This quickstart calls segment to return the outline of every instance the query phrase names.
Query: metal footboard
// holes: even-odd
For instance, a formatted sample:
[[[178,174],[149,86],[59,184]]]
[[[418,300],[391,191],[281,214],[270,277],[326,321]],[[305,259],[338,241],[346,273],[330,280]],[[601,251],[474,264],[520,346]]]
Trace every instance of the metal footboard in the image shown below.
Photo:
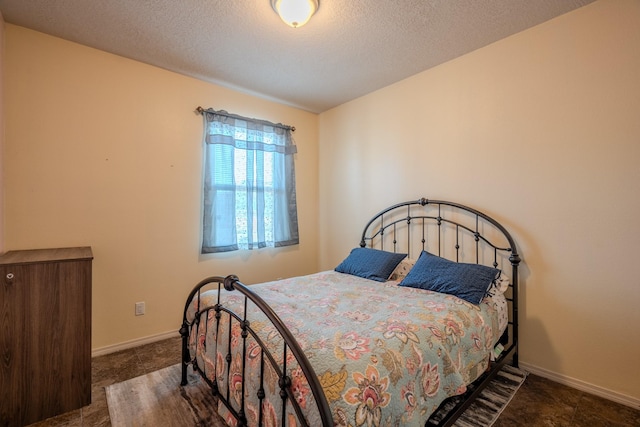
[[[189,365],[202,376],[211,388],[214,395],[222,402],[237,421],[239,426],[247,425],[245,401],[244,378],[247,346],[247,339],[250,335],[260,347],[262,368],[259,381],[261,385],[256,396],[261,403],[265,396],[262,386],[263,382],[264,364],[268,363],[278,376],[279,395],[282,400],[282,426],[285,426],[286,405],[290,404],[296,415],[300,426],[310,426],[294,396],[291,379],[287,374],[287,355],[292,354],[305,377],[317,405],[322,425],[326,427],[333,425],[332,415],[325,395],[319,380],[307,358],[294,337],[279,317],[263,299],[253,292],[234,275],[225,277],[209,277],[198,283],[191,292],[185,304],[182,326],[180,332],[182,339],[182,385],[187,385],[187,370]],[[231,405],[229,393],[231,376],[227,375],[226,393],[220,393],[217,381],[209,380],[195,359],[191,357],[189,349],[189,339],[194,328],[199,328],[201,315],[213,311],[215,314],[217,328],[223,313],[229,314],[231,321],[239,322],[242,332],[242,398],[239,411]],[[276,362],[279,358],[275,357],[255,331],[247,319],[247,304],[249,300],[261,310],[280,334],[284,342],[281,363]],[[244,296],[244,314],[240,316],[223,305],[221,299],[221,287],[230,292],[237,291]],[[218,285],[217,303],[212,306],[201,306],[201,293],[204,288]],[[196,314],[192,322],[186,317],[190,306],[196,303]],[[229,373],[231,362],[231,346],[229,346],[229,352],[226,356],[224,369]],[[263,418],[262,409],[264,405],[260,404],[259,420]],[[231,325],[228,339],[231,340]]]

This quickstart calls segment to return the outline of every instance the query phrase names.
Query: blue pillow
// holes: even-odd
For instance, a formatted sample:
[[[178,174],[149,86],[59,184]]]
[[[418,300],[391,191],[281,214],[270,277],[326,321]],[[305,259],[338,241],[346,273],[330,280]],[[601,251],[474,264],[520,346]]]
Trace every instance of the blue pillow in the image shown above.
[[[474,304],[480,304],[488,288],[499,275],[500,270],[487,266],[476,264],[459,263],[445,259],[423,251],[416,263],[399,285],[429,290],[456,296]]]
[[[386,281],[399,263],[406,257],[406,254],[395,253],[369,248],[364,248],[360,247],[352,250],[347,258],[339,265],[335,269],[335,271],[349,274],[381,282]]]

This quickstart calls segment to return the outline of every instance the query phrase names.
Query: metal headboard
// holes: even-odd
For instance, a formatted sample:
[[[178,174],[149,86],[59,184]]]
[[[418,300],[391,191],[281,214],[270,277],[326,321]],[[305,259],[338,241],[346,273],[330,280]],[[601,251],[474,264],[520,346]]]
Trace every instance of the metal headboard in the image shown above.
[[[378,213],[368,222],[363,231],[360,243],[360,247],[372,247],[393,252],[407,253],[409,258],[417,258],[422,250],[458,262],[466,262],[487,265],[502,269],[510,278],[510,294],[506,296],[511,306],[509,322],[511,329],[511,341],[506,350],[513,351],[513,363],[516,367],[518,363],[517,347],[518,339],[518,266],[521,260],[514,240],[504,226],[494,219],[475,209],[453,202],[423,198],[396,204]]]

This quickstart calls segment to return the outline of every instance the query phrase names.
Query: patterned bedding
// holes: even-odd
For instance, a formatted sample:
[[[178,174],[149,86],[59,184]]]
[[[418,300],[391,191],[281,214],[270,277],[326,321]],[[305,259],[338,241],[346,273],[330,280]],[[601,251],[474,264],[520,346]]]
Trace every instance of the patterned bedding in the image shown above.
[[[371,426],[386,425],[423,426],[427,419],[446,397],[463,393],[468,385],[486,370],[491,350],[501,334],[496,304],[486,300],[477,306],[452,296],[418,289],[397,286],[397,282],[377,282],[333,271],[251,286],[278,314],[296,338],[320,379],[337,426]],[[249,335],[244,380],[242,374],[241,328],[238,322],[232,322],[230,339],[228,315],[224,314],[216,338],[215,313],[211,310],[205,323],[202,318],[199,328],[192,328],[189,348],[206,377],[218,384],[221,393],[229,396],[233,406],[239,409],[243,394],[247,400],[245,415],[250,426],[258,424],[259,403],[256,397],[261,386],[256,379],[261,368],[259,347]],[[311,426],[321,425],[315,403],[305,379],[293,358],[287,356],[287,370],[292,380],[294,394]],[[268,398],[262,403],[265,425],[276,425],[283,416],[276,373],[266,363],[264,392]],[[248,308],[251,326],[278,357],[282,357],[283,340],[262,314]],[[244,300],[241,295],[224,291],[223,302],[242,317]],[[201,296],[201,307],[216,304],[217,291],[209,291]],[[236,424],[221,404],[218,410],[232,427]],[[296,425],[288,405],[284,412],[289,425]],[[192,302],[187,318],[193,320],[196,309]],[[229,365],[224,361],[230,344],[232,356]],[[232,379],[228,388],[226,378]]]

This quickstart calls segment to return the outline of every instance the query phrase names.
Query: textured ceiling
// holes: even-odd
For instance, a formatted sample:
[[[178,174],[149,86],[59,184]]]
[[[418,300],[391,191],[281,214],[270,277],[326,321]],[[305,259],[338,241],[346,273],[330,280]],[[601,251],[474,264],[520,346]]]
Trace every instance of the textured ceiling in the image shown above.
[[[592,2],[586,0],[321,0],[319,9],[306,26],[295,29],[286,26],[273,11],[268,0],[0,0],[0,9],[5,21],[180,73],[318,113],[388,85]]]

